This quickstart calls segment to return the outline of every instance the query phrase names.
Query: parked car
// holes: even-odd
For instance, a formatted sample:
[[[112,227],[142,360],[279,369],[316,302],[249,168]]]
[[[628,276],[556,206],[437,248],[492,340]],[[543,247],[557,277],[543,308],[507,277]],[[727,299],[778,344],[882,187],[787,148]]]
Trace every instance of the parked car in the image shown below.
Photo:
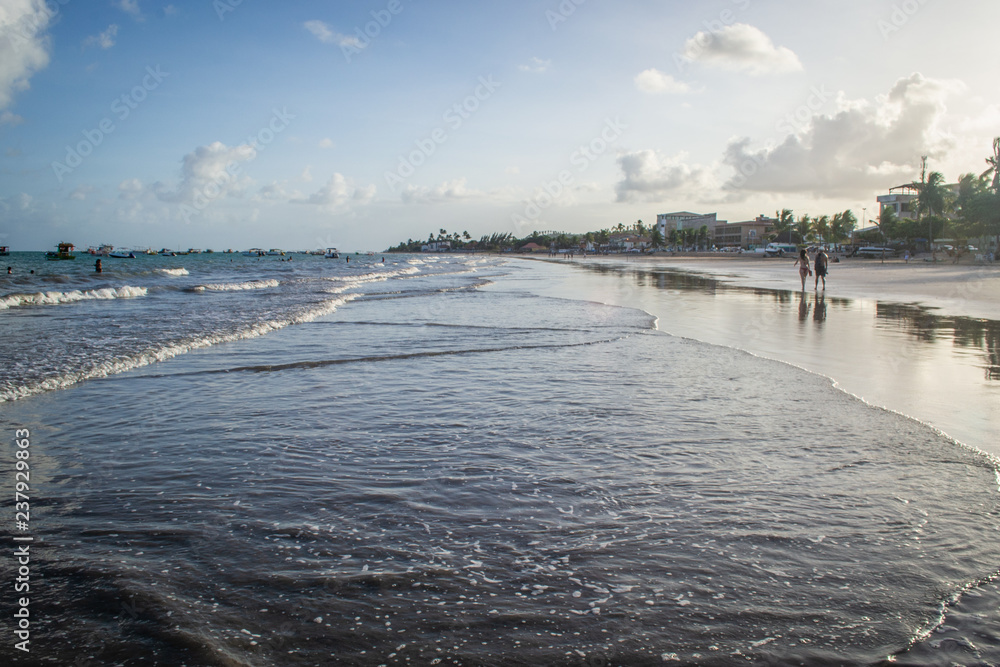
[[[795,244],[777,243],[769,243],[764,250],[765,255],[769,257],[782,257],[786,255],[798,255],[798,248]]]

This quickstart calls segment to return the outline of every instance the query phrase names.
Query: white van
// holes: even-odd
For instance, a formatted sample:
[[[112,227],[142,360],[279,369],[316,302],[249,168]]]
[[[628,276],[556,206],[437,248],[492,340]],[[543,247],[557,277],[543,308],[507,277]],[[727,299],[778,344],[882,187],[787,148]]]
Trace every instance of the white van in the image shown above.
[[[798,246],[794,244],[778,243],[769,243],[764,250],[765,255],[769,257],[782,257],[786,255],[790,255],[797,256],[798,252]]]

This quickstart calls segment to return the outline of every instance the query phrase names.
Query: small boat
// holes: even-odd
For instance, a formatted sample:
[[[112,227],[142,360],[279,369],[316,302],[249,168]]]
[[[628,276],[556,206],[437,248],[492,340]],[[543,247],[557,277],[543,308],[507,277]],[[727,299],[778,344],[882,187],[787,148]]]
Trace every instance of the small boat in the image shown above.
[[[274,248],[271,248],[266,254],[269,256],[284,256],[285,252],[282,250]]]
[[[168,249],[165,248],[160,250],[159,255],[162,256],[171,257],[175,257],[176,253]]]
[[[74,249],[74,245],[70,243],[58,243],[58,251],[50,251],[46,253],[46,260],[74,260],[76,255],[72,254]]]
[[[244,256],[255,257],[259,257],[265,255],[264,250],[257,248],[252,248],[242,253]]]
[[[189,254],[201,254],[203,250],[194,248],[190,248],[187,252]]]
[[[327,248],[325,255],[324,254],[325,258],[333,258],[335,259],[340,257],[340,254],[337,248]]]
[[[9,256],[10,252],[8,246],[0,246],[0,256]]]
[[[121,250],[117,251],[112,251],[107,255],[111,258],[122,258],[133,259],[137,257],[133,251],[124,251]]]

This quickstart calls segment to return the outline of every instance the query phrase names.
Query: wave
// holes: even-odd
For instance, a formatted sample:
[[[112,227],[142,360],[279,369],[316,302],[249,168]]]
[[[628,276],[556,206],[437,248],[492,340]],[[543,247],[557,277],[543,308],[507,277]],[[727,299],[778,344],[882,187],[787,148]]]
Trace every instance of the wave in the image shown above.
[[[323,302],[311,309],[284,319],[261,322],[235,332],[207,334],[135,353],[106,361],[87,368],[40,381],[31,385],[7,389],[0,394],[0,404],[59,389],[87,380],[110,376],[166,360],[194,350],[210,347],[218,344],[259,337],[291,325],[305,323],[334,312],[341,306],[361,295],[349,294]]]
[[[420,269],[414,266],[410,266],[405,268],[392,271],[380,272],[372,272],[363,274],[351,275],[334,276],[323,278],[326,280],[336,282],[347,282],[356,284],[370,282],[383,281],[395,277],[405,276],[420,273]]]
[[[205,291],[218,291],[223,292],[262,289],[279,286],[279,281],[272,279],[266,280],[256,280],[240,283],[224,283],[200,285],[193,288],[194,291],[202,292]]]
[[[94,290],[53,291],[30,294],[14,294],[0,297],[0,310],[29,305],[50,305],[77,302],[87,300],[108,300],[120,298],[132,298],[146,295],[148,289],[144,287],[123,286],[118,288],[105,288]]]
[[[183,268],[167,269],[159,268],[155,271],[168,275],[175,276],[182,276],[189,275],[189,271]]]

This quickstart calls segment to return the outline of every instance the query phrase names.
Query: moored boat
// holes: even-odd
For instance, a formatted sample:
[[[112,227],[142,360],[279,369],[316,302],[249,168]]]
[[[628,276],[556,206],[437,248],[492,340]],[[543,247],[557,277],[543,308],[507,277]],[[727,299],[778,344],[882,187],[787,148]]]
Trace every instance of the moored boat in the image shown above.
[[[340,256],[338,249],[334,247],[335,248],[327,248],[325,255],[324,254],[325,258],[339,258]]]
[[[46,260],[74,260],[75,256],[73,252],[75,246],[73,244],[64,242],[58,244],[58,251],[50,251],[46,253]]]

